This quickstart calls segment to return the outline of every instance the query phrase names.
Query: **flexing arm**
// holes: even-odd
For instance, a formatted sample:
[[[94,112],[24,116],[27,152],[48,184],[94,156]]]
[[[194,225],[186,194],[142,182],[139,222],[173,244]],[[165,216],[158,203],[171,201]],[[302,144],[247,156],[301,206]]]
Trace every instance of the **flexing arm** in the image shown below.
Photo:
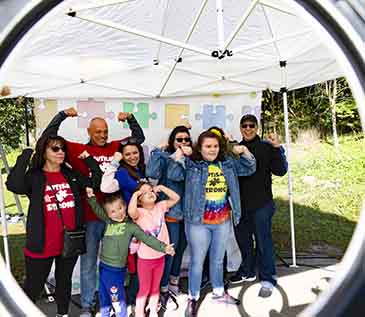
[[[271,146],[271,156],[270,169],[273,174],[279,176],[284,176],[286,173],[288,169],[288,163],[285,154],[284,148],[280,145],[280,141],[278,135],[274,133],[270,133],[267,138],[268,139],[263,142],[269,143]]]
[[[145,141],[145,138],[144,133],[138,122],[135,118],[133,114],[131,113],[120,112],[118,115],[118,120],[122,122],[123,122],[127,120],[129,127],[131,131],[131,137],[136,139],[136,143],[141,144]]]
[[[98,163],[97,162],[85,149],[79,156],[80,159],[83,159],[86,164],[90,170],[91,172],[91,177],[87,177],[83,175],[82,176],[81,172],[79,178],[86,178],[87,180],[88,181],[82,180],[82,184],[81,188],[83,189],[87,186],[91,186],[94,190],[99,190],[101,182],[102,176],[103,175]]]
[[[229,159],[233,159],[234,165],[238,176],[248,176],[253,174],[256,170],[256,160],[252,153],[250,152],[246,146],[242,145],[235,145],[233,148],[233,152],[237,155],[239,155],[239,159],[235,159],[231,158]]]
[[[167,161],[169,158],[169,153],[163,151],[159,148],[157,148],[152,151],[150,155],[149,160],[146,166],[146,171],[145,173],[147,178],[158,179],[156,180],[161,180],[162,177],[167,168]]]
[[[74,109],[76,108],[68,108],[56,114],[54,117],[43,132],[41,136],[52,135],[57,135],[58,133],[59,128],[62,122],[68,117],[74,117],[78,115],[76,110]]]
[[[271,153],[272,153],[270,165],[270,169],[273,174],[277,176],[284,176],[286,173],[288,169],[288,163],[286,157],[284,148],[281,146],[277,148],[273,147]]]
[[[31,177],[30,172],[28,169],[30,160],[33,150],[27,147],[18,157],[15,166],[11,169],[6,182],[6,186],[8,190],[14,193],[19,194],[24,194],[29,195],[31,191]]]
[[[128,213],[131,218],[131,219],[135,220],[139,217],[138,206],[138,197],[143,193],[139,190],[134,192],[130,200],[128,207]]]
[[[154,192],[159,193],[157,192],[162,192],[169,198],[164,202],[166,202],[166,206],[168,209],[172,207],[180,200],[180,196],[174,191],[163,185],[158,185],[153,188]]]
[[[102,220],[108,223],[110,222],[110,220],[107,215],[106,215],[104,210],[97,201],[95,196],[90,194],[89,190],[88,192],[87,190],[88,196],[88,200],[87,198],[88,203],[95,214]]]

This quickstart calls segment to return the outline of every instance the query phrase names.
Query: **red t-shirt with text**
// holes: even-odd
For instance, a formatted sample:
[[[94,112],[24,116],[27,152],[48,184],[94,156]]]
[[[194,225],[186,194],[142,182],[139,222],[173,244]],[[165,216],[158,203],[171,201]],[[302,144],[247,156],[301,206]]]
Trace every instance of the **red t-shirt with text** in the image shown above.
[[[84,176],[90,176],[90,172],[89,169],[83,160],[79,159],[78,156],[85,150],[97,161],[102,172],[105,172],[107,166],[113,159],[114,154],[118,149],[120,144],[120,140],[116,140],[106,144],[105,146],[98,146],[67,141],[67,150],[68,160],[71,165],[73,169],[80,171]],[[87,202],[85,193],[81,193],[82,204],[85,215],[85,220],[88,221],[100,220],[94,213],[91,208]],[[102,203],[104,196],[102,192],[96,190],[95,194],[98,201]]]
[[[24,248],[24,255],[34,258],[46,258],[60,255],[63,248],[63,228],[61,220],[57,212],[57,208],[56,199],[57,199],[61,213],[62,213],[63,221],[68,230],[73,230],[76,228],[75,217],[75,199],[70,187],[65,178],[61,172],[44,172],[47,180],[44,191],[43,211],[45,234],[44,249],[43,253],[34,253]],[[52,186],[53,190],[49,187]]]

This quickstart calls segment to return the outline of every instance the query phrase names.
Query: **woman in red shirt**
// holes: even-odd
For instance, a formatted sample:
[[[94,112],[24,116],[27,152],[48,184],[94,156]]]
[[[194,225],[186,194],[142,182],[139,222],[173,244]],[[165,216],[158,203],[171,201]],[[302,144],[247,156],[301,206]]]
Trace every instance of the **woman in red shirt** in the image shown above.
[[[72,274],[78,256],[66,258],[61,257],[63,246],[63,226],[57,211],[59,207],[66,228],[71,231],[83,226],[84,216],[81,205],[80,194],[86,187],[98,188],[101,180],[101,171],[96,161],[85,152],[80,155],[91,170],[92,177],[88,178],[73,170],[65,164],[66,142],[61,136],[43,135],[37,142],[35,152],[32,158],[33,149],[25,149],[19,156],[14,167],[9,174],[6,184],[7,188],[14,193],[27,195],[30,201],[27,218],[26,239],[26,245],[24,250],[25,260],[25,270],[26,276],[24,284],[24,291],[34,302],[38,299],[51,269],[52,263],[55,262],[55,270],[56,288],[55,292],[57,305],[57,316],[67,316],[71,294],[72,280]]]

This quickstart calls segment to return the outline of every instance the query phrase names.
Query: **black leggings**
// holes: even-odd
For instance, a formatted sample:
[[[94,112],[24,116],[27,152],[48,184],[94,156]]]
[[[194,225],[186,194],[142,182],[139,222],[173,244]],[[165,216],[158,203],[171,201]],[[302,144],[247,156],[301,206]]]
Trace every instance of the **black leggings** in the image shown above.
[[[28,297],[35,303],[39,297],[44,287],[44,285],[50,272],[53,261],[55,260],[55,275],[56,285],[55,294],[57,306],[57,314],[67,314],[68,312],[71,295],[72,281],[72,273],[78,257],[64,258],[59,256],[39,259],[25,256],[25,270],[26,276],[24,284],[24,290]]]

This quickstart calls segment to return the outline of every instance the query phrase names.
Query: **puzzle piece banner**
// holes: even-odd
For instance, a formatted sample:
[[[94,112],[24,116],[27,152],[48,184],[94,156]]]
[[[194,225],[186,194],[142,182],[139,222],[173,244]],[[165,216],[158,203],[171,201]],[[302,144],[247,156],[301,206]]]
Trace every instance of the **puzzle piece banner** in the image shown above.
[[[45,128],[54,116],[58,111],[58,101],[54,99],[36,99],[35,101],[34,108],[35,120],[36,118],[37,135],[40,135]]]
[[[260,119],[261,107],[261,92],[255,93],[230,96],[209,96],[130,100],[109,98],[101,99],[74,99],[40,100],[36,101],[36,115],[39,131],[42,131],[56,113],[63,109],[74,107],[78,110],[79,116],[75,118],[67,118],[61,125],[59,133],[67,139],[73,141],[86,143],[89,139],[86,128],[93,117],[104,117],[109,127],[109,140],[121,139],[131,134],[127,123],[117,122],[118,112],[132,112],[144,131],[146,137],[145,150],[152,150],[154,146],[166,141],[170,132],[175,126],[188,123],[192,125],[191,133],[194,141],[202,131],[214,125],[221,127],[237,139],[241,139],[239,128],[239,120],[243,114],[253,113]]]
[[[183,104],[166,104],[165,107],[165,128],[169,129],[173,129],[175,127],[179,125],[183,125],[189,123],[189,105]]]
[[[89,125],[89,123],[92,118],[99,117],[107,119],[113,119],[114,117],[114,113],[109,111],[106,111],[105,106],[105,102],[103,101],[96,101],[92,99],[87,99],[89,100],[81,101],[77,101],[77,105],[76,106],[78,113],[78,127],[81,128],[87,128]]]
[[[154,112],[150,114],[150,105],[149,103],[141,102],[136,103],[128,102],[124,102],[123,105],[123,111],[125,112],[129,112],[133,113],[142,128],[149,128],[150,122],[149,124],[150,119],[152,120],[156,120],[158,115]],[[124,123],[124,128],[128,128],[128,123]]]

